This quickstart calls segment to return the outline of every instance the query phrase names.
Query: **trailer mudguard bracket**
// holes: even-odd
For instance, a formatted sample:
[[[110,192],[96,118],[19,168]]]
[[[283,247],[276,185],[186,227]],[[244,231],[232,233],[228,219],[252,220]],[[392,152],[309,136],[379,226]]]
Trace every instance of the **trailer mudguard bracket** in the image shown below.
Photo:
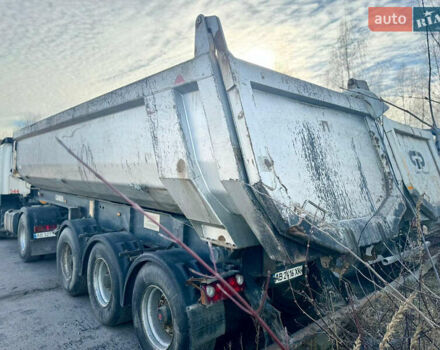
[[[124,305],[129,305],[131,302],[131,296],[135,280],[138,272],[145,263],[155,263],[177,279],[178,283],[185,286],[184,290],[185,292],[184,298],[187,305],[191,305],[196,299],[195,289],[190,286],[186,286],[187,280],[191,277],[189,273],[188,268],[198,271],[200,270],[195,260],[185,251],[179,248],[174,248],[176,249],[161,250],[145,253],[137,257],[132,263],[128,272],[124,287],[123,298]]]
[[[34,233],[34,226],[53,224],[59,225],[63,221],[64,217],[63,210],[58,207],[50,205],[26,207],[20,209],[21,214],[20,218],[24,218],[27,231],[31,234],[30,243],[31,255],[34,256],[51,254],[56,253],[57,236],[56,238],[57,231],[53,236],[43,237],[36,237]]]
[[[79,249],[81,253],[80,260],[82,264],[80,268],[81,275],[83,275],[83,259],[86,249],[89,238],[99,233],[100,233],[100,229],[95,219],[91,218],[84,219],[67,220],[62,223],[57,238],[59,238],[59,236],[66,227],[70,228],[73,233],[78,245]]]

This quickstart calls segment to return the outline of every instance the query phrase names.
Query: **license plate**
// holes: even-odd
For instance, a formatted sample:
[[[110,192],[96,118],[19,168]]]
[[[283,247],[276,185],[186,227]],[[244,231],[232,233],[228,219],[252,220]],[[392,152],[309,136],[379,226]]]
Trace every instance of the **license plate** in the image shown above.
[[[47,238],[56,237],[56,232],[54,231],[46,231],[48,232],[44,232],[34,233],[33,236],[34,239],[38,239]]]
[[[302,275],[303,273],[303,266],[301,265],[282,271],[278,272],[273,275],[274,283],[276,284],[284,282],[293,279]]]

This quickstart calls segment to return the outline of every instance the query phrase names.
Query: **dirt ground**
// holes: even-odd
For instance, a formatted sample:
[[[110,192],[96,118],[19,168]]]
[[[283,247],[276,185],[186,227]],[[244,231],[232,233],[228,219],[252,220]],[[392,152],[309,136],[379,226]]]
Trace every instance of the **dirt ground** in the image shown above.
[[[55,258],[47,258],[31,263],[24,263],[18,256],[16,239],[0,239],[0,349],[90,349],[140,349],[131,323],[112,328],[101,325],[95,318],[89,305],[88,296],[73,298],[66,294],[57,283]],[[387,293],[365,304],[363,308],[348,315],[346,325],[335,325],[335,329],[339,328],[337,333],[349,348],[354,348],[354,343],[360,331],[362,335],[362,349],[377,349],[396,313],[401,305]],[[407,308],[390,334],[389,349],[440,349],[440,333],[438,329],[432,329],[415,311]],[[440,288],[432,269],[423,278],[424,283],[430,292],[426,290],[414,298],[413,303],[431,319],[437,322],[440,318],[440,296]],[[325,332],[318,332],[314,337],[314,343],[321,343],[316,349],[341,349],[346,347],[338,345],[330,338],[326,337]],[[407,297],[418,288],[417,283],[399,287],[399,291]],[[318,337],[323,341],[317,342]]]
[[[95,318],[89,305],[88,296],[74,298],[67,295],[57,283],[56,267],[54,258],[25,264],[18,256],[16,240],[6,239],[0,239],[0,349],[32,350],[37,349],[76,349],[91,350],[103,349],[107,350],[126,349],[134,350],[140,348],[131,323],[112,328],[101,325]]]

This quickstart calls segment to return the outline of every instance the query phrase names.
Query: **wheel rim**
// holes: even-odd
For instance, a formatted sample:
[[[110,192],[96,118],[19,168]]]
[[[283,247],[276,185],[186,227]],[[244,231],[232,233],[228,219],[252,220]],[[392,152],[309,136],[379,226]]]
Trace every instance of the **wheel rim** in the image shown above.
[[[26,249],[26,239],[25,232],[22,228],[19,232],[19,237],[20,251],[22,255],[23,255]]]
[[[142,299],[141,310],[141,319],[144,330],[148,338],[154,347],[160,350],[168,349],[172,342],[174,332],[173,327],[173,320],[167,297],[159,287],[152,285],[146,289]]]
[[[108,266],[104,259],[98,258],[94,266],[93,279],[93,284],[96,298],[98,302],[102,307],[106,307],[110,302],[112,294],[111,288],[112,284],[110,273]]]
[[[72,251],[69,245],[67,243],[63,245],[63,247],[61,257],[61,266],[63,275],[66,280],[69,281],[71,280],[73,273],[73,260]]]

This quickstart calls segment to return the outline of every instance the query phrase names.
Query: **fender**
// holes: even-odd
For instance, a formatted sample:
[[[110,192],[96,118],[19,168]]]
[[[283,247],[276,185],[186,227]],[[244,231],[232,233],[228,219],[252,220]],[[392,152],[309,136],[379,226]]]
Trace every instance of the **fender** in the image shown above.
[[[157,264],[167,273],[174,277],[181,288],[186,305],[189,305],[186,310],[189,324],[189,332],[191,348],[203,348],[199,345],[206,344],[226,333],[226,315],[224,302],[218,302],[208,307],[197,302],[198,297],[196,288],[187,284],[187,280],[191,277],[189,270],[191,268],[199,272],[206,273],[206,271],[200,269],[196,260],[184,250],[180,248],[173,248],[166,250],[161,250],[145,253],[137,257],[130,267],[125,284],[123,298],[124,305],[129,305],[131,302],[131,297],[137,275],[142,266],[146,264]],[[205,261],[209,257],[201,256]]]
[[[54,223],[59,224],[62,220],[62,216],[60,208],[55,206],[48,205],[46,206],[24,207],[20,209],[21,216],[25,217],[25,223],[27,227],[28,232],[33,232],[33,227],[36,225],[44,225],[48,223]]]
[[[158,265],[176,278],[179,284],[186,285],[187,280],[191,277],[189,273],[188,268],[201,272],[199,267],[195,259],[185,251],[179,248],[175,248],[167,250],[159,250],[157,251],[144,253],[137,257],[132,263],[128,271],[126,280],[124,284],[123,297],[123,306],[131,304],[131,297],[136,277],[139,271],[145,263],[153,263]],[[196,293],[195,288],[188,286],[184,289],[185,292],[184,297],[188,304],[195,301],[196,297]]]
[[[30,235],[30,251],[32,256],[46,255],[56,253],[57,235],[59,230],[59,226],[55,231],[54,234],[47,237],[36,237],[34,231],[34,227],[40,225],[56,224],[58,226],[64,220],[63,209],[52,205],[25,207],[20,209],[20,221],[23,217],[26,228]]]
[[[119,264],[115,267],[121,282],[120,295],[123,296],[124,288],[124,282],[128,273],[129,269],[132,264],[131,257],[142,252],[142,243],[132,234],[125,231],[119,232],[111,232],[98,234],[94,235],[88,240],[87,245],[82,258],[82,262],[81,271],[82,275],[86,275],[88,262],[91,250],[95,245],[99,243],[103,244],[109,253],[114,255],[114,257]],[[121,306],[125,305],[123,302],[124,298],[121,298]]]
[[[80,260],[81,264],[80,269],[81,275],[83,275],[83,257],[86,250],[87,244],[89,238],[99,233],[100,233],[100,229],[95,219],[91,218],[85,218],[87,219],[82,219],[66,220],[62,223],[59,229],[57,236],[57,240],[65,228],[70,228],[74,235],[75,242],[78,246],[81,253]]]

